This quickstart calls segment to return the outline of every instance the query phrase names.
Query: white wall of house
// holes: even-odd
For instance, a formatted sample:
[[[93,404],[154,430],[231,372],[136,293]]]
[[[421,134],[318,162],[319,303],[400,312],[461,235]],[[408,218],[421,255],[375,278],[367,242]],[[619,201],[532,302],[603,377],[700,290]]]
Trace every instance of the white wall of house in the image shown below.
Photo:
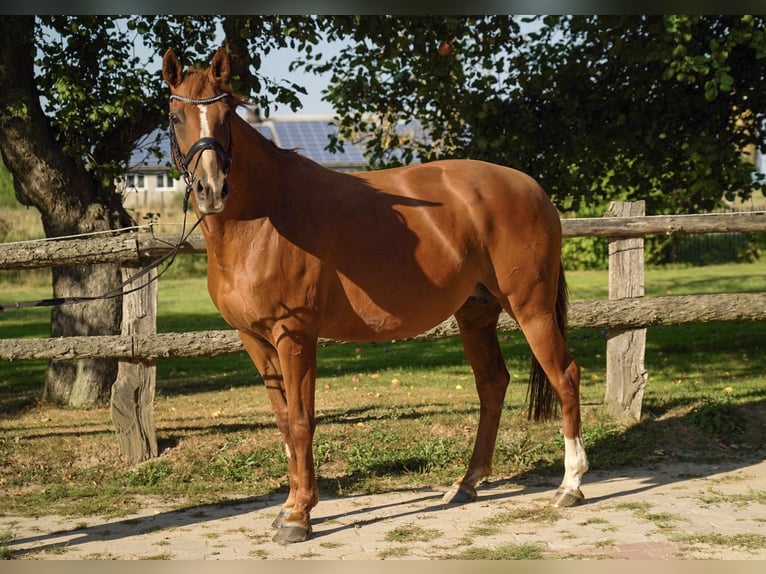
[[[118,188],[124,197],[123,202],[126,208],[138,209],[152,207],[167,207],[178,203],[184,192],[184,184],[182,180],[172,178],[168,169],[143,167],[127,173],[122,181],[118,183]]]

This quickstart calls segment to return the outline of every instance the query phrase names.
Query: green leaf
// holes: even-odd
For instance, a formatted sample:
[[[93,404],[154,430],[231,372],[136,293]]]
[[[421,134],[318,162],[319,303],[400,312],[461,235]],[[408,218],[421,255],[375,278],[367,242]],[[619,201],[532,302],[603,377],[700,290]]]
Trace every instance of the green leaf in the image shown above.
[[[707,82],[706,81],[704,89],[705,99],[708,101],[713,101],[717,97],[718,93],[718,86],[714,80],[711,80]]]
[[[724,73],[720,76],[719,84],[720,90],[724,92],[730,92],[734,81],[733,77],[728,74]]]

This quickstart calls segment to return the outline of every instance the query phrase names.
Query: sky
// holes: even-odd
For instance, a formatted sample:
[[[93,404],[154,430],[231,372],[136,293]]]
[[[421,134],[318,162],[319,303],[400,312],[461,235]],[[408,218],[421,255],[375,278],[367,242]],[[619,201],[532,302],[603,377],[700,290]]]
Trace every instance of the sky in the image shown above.
[[[330,73],[320,76],[299,71],[288,72],[290,63],[298,57],[299,51],[286,48],[273,51],[269,54],[262,57],[262,65],[258,73],[273,80],[288,80],[300,84],[309,92],[305,96],[298,94],[304,107],[294,113],[287,105],[272,104],[271,116],[318,115],[333,115],[334,111],[330,104],[321,100],[321,92],[329,82]],[[332,55],[332,47],[329,43],[322,46],[322,53],[327,56]]]
[[[322,101],[321,91],[328,85],[331,74],[327,73],[321,76],[313,73],[307,73],[300,69],[290,72],[290,64],[301,56],[300,51],[290,48],[272,49],[269,54],[261,54],[261,66],[257,73],[278,83],[290,81],[305,87],[307,95],[296,94],[303,104],[302,108],[294,112],[285,104],[271,103],[270,116],[321,115],[334,115],[334,111],[329,103]],[[325,57],[330,57],[340,51],[342,43],[323,42],[319,44],[318,49]],[[148,48],[139,43],[136,47],[137,51],[152,60],[151,66],[161,67],[162,59],[162,54],[154,54],[149,57]]]
[[[302,108],[294,113],[289,106],[271,102],[270,116],[321,115],[334,115],[334,111],[329,103],[322,101],[321,91],[329,84],[330,72],[321,76],[300,70],[289,72],[290,64],[300,57],[300,51],[288,48],[272,49],[269,54],[261,54],[261,66],[257,73],[277,83],[289,81],[302,85],[307,91],[307,95],[296,94],[303,104]],[[150,49],[142,43],[140,37],[137,36],[135,48],[139,57],[148,61],[149,70],[160,69],[162,65],[162,53],[150,53]],[[329,58],[340,50],[341,43],[325,43],[320,43],[321,52]],[[219,44],[223,41],[220,37]]]

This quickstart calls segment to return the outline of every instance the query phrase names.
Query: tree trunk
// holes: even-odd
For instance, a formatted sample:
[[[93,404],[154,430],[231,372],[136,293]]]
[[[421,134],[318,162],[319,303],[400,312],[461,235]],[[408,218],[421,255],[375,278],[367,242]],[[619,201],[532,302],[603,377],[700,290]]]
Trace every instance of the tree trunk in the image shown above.
[[[117,363],[114,359],[92,359],[61,361],[53,360],[48,362],[43,400],[76,407],[103,404],[109,400],[111,386],[117,375]],[[52,308],[51,315],[51,337],[63,337],[82,335],[115,335],[120,333],[121,297]],[[119,285],[118,265],[93,265],[89,266],[53,268],[53,296],[88,296],[102,294],[109,285]]]
[[[16,17],[2,16],[0,20],[0,92],[4,94],[0,106],[0,153],[5,164],[13,175],[16,194],[20,202],[39,209],[47,238],[113,229],[130,222],[114,189],[102,189],[86,169],[82,159],[68,156],[58,140],[40,105],[40,97],[34,80],[34,17]],[[88,406],[106,402],[117,371],[116,361],[111,358],[49,363],[43,396],[46,400],[74,406]],[[56,308],[52,311],[51,336],[119,334],[121,318],[121,300],[116,299]],[[119,267],[115,265],[60,267],[53,271],[53,297],[65,297],[83,295],[91,296],[110,291],[119,285]]]

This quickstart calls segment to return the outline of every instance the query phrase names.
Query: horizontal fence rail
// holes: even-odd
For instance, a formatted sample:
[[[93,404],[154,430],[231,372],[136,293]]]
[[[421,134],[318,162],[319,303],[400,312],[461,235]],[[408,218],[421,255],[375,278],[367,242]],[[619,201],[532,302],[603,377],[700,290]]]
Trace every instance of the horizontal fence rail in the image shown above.
[[[244,348],[235,329],[193,332],[145,334],[141,335],[85,336],[39,339],[9,339],[0,341],[0,359],[9,361],[46,359],[59,360],[98,358],[153,361],[158,359],[179,358],[212,357],[243,352]],[[662,326],[715,321],[766,321],[766,292],[735,294],[693,295],[614,300],[574,301],[569,304],[569,327],[574,329],[589,328],[627,329],[650,326]],[[413,339],[435,339],[459,334],[457,322],[451,317],[439,325]],[[502,313],[498,326],[499,333],[519,330],[516,323],[507,313]],[[344,342],[320,338],[320,345],[325,346]]]
[[[132,263],[158,258],[167,253],[178,243],[180,234],[164,233],[133,232],[128,234],[84,239],[56,239],[19,243],[0,244],[0,269],[27,269],[99,263]],[[660,216],[585,218],[561,219],[563,237],[640,237],[646,235],[661,235],[707,233],[766,232],[766,212]],[[179,253],[205,253],[205,243],[201,233],[194,233],[180,246]]]
[[[563,237],[580,237],[593,236],[613,238],[641,237],[647,235],[666,235],[680,234],[766,232],[766,210],[758,212],[674,215],[585,218],[561,219]]]

